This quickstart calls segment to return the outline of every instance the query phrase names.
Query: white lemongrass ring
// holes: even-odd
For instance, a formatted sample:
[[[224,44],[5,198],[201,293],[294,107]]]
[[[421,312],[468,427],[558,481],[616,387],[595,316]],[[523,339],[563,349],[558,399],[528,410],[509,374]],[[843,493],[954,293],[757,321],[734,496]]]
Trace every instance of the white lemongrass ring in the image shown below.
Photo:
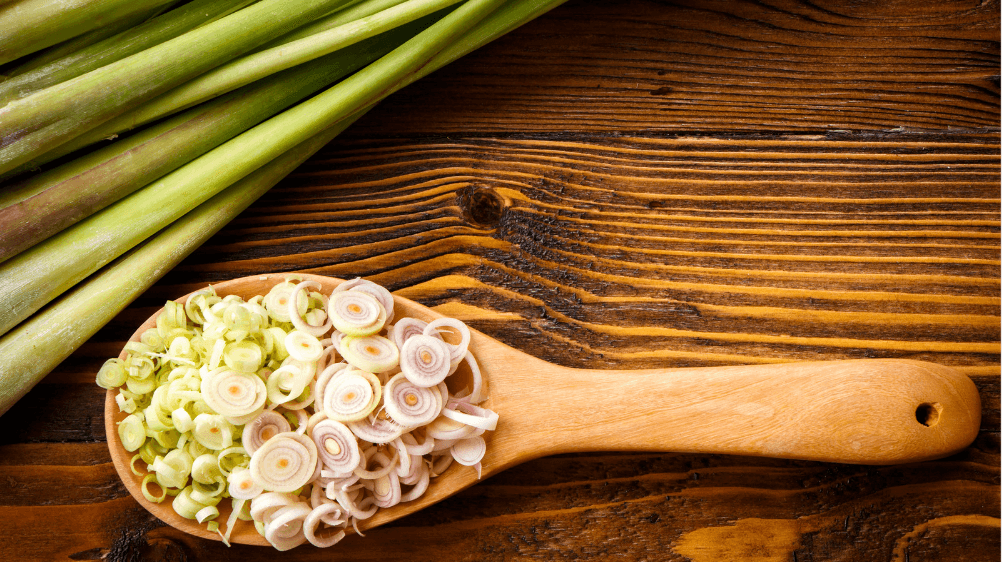
[[[444,341],[427,335],[410,337],[404,344],[400,351],[400,369],[407,379],[419,386],[426,387],[434,387],[444,380],[449,374],[451,369],[450,356],[450,349]]]
[[[296,329],[317,337],[321,336],[331,329],[332,323],[328,317],[322,325],[311,325],[302,316],[308,312],[298,305],[301,299],[300,295],[303,290],[309,288],[318,289],[322,288],[319,282],[309,280],[301,282],[294,287],[289,296],[287,313]],[[307,292],[306,297],[308,307],[309,296]]]
[[[313,440],[317,447],[319,458],[325,467],[337,473],[350,473],[359,464],[361,455],[356,437],[349,428],[342,423],[331,419],[318,422],[313,428],[311,434]]]
[[[312,510],[309,505],[304,502],[298,502],[292,505],[279,508],[265,525],[265,531],[264,536],[273,547],[280,551],[288,550],[306,542],[303,526],[303,522]]]
[[[266,442],[251,455],[250,468],[253,479],[267,491],[291,492],[305,485],[314,477],[318,460],[318,452],[315,444],[309,437],[293,432],[285,432],[275,436]]]
[[[330,524],[333,528],[342,523],[329,523],[331,516],[340,517],[342,510],[338,504],[331,502],[316,506],[305,518],[303,522],[303,529],[305,538],[316,547],[325,548],[337,544],[346,534],[343,529],[320,529],[321,523]],[[343,518],[343,524],[347,524],[347,518]]]
[[[290,322],[289,307],[292,292],[295,288],[295,284],[288,281],[274,285],[263,300],[263,304],[272,319],[278,322]],[[297,302],[297,312],[304,314],[308,305],[305,299],[300,299],[301,302]]]
[[[393,420],[402,425],[415,427],[425,425],[437,418],[442,408],[442,397],[438,388],[430,388],[418,386],[406,378],[403,372],[391,378],[386,384],[383,393],[383,401],[386,412]]]
[[[247,415],[263,407],[267,396],[267,389],[264,382],[255,374],[250,374],[229,370],[215,371],[201,380],[200,390],[204,401],[217,413],[227,417],[238,417]]]
[[[432,448],[441,440],[452,440],[464,438],[472,434],[477,428],[442,415],[425,427],[426,434],[433,440]]]
[[[381,385],[377,377],[373,374],[355,369],[346,369],[330,379],[323,391],[323,401],[322,408],[329,419],[345,422],[349,422],[361,420],[373,412],[381,397]]]
[[[340,342],[340,353],[347,362],[358,369],[372,373],[381,373],[397,368],[399,361],[399,350],[391,340],[377,335],[368,336],[345,336]]]
[[[320,359],[324,352],[324,349],[317,337],[306,331],[298,329],[289,332],[286,336],[284,341],[285,347],[290,357],[303,362],[315,362]]]
[[[412,431],[401,436],[403,443],[407,445],[407,450],[409,454],[421,456],[431,452],[435,439],[425,433],[423,441],[418,442],[415,432]]]
[[[368,416],[367,418],[347,424],[353,433],[361,439],[374,444],[384,444],[389,443],[399,437],[410,428],[399,424],[391,420],[382,417]]]
[[[402,493],[398,476],[394,471],[390,471],[389,473],[372,481],[372,495],[374,504],[382,508],[392,507],[401,501]]]
[[[472,353],[468,351],[464,357],[464,360],[470,368],[471,376],[471,386],[455,396],[458,399],[473,404],[478,404],[486,399],[486,391],[481,371],[477,362]]]
[[[333,294],[328,302],[328,312],[334,327],[343,334],[359,336],[376,334],[381,330],[386,320],[386,311],[376,298],[366,293],[355,291],[347,291]]]
[[[485,408],[457,400],[452,400],[442,411],[442,415],[451,419],[474,427],[480,429],[491,431],[495,430],[499,417],[497,413]]]
[[[456,344],[452,344],[446,341],[450,349],[451,363],[456,364],[461,361],[467,352],[471,337],[471,333],[468,327],[460,320],[453,318],[439,318],[429,323],[424,330],[424,335],[429,335],[433,333],[437,333],[446,328],[450,328],[456,331],[460,336],[460,343]]]
[[[244,425],[242,436],[242,443],[248,454],[252,454],[263,444],[276,435],[291,431],[291,425],[287,419],[282,415],[272,410],[264,410],[255,419]]]
[[[454,459],[450,453],[447,452],[439,457],[433,457],[432,463],[430,469],[431,477],[436,477],[444,473],[451,465]]]
[[[376,298],[384,308],[386,312],[386,323],[392,322],[394,317],[394,300],[392,294],[382,286],[371,281],[360,278],[356,278],[344,282],[338,285],[333,292],[336,293],[347,291],[358,291],[366,293]]]
[[[355,468],[354,473],[364,480],[374,480],[382,477],[394,471],[397,465],[398,456],[395,450],[392,457],[388,457],[381,452],[375,453],[369,462],[377,463],[378,468],[374,470],[370,470],[366,467],[362,465]]]
[[[486,451],[486,444],[484,439],[480,436],[476,436],[457,441],[450,449],[452,455],[456,462],[465,466],[473,466],[481,461]]]
[[[312,378],[312,374],[293,365],[284,365],[270,374],[266,384],[268,401],[273,407],[298,399],[302,394]]]
[[[311,487],[310,500],[310,504],[316,512],[318,507],[327,506],[333,506],[333,509],[324,509],[318,516],[321,522],[331,526],[344,526],[347,522],[347,516],[336,502],[326,496],[324,484],[319,486],[317,482],[313,482]]]
[[[249,469],[241,467],[238,467],[232,471],[227,479],[228,483],[227,491],[231,497],[238,499],[251,500],[265,491],[258,483],[254,481]]]
[[[291,505],[298,501],[298,497],[291,494],[275,492],[266,492],[252,499],[250,506],[250,516],[256,521],[264,522],[271,519],[273,515],[279,508]]]
[[[427,490],[430,480],[430,471],[427,465],[423,462],[419,463],[420,468],[412,488],[402,495],[400,499],[401,503],[411,501],[420,497]]]
[[[424,334],[424,330],[428,323],[419,319],[411,317],[404,317],[394,324],[392,330],[388,330],[389,336],[398,348],[402,347],[406,340],[411,337]],[[436,333],[431,335],[435,337],[442,338]]]

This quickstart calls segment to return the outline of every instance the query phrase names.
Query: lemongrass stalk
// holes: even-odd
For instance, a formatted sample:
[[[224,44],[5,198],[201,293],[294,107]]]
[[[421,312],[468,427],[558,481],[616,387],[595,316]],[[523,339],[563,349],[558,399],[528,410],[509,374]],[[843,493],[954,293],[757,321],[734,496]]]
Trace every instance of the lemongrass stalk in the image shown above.
[[[243,8],[256,0],[194,0],[177,8],[143,23],[129,27],[111,37],[82,49],[77,50],[64,57],[0,83],[0,104],[70,79],[111,63],[178,36],[186,32]]]
[[[293,29],[344,4],[347,0],[261,0],[244,9],[126,58],[9,103],[0,110],[0,173],[6,172],[117,115],[245,52]]]
[[[107,121],[59,146],[5,173],[0,173],[0,181],[40,167],[52,161],[94,144],[162,118],[194,103],[194,97],[181,95],[177,91],[186,91],[190,94],[199,95],[199,90],[188,89],[186,83]],[[314,35],[377,13],[404,2],[406,0],[368,0],[348,7],[300,28],[274,41],[263,46],[263,48],[270,48]]]
[[[0,5],[0,64],[6,63],[124,18],[144,12],[174,0],[67,0],[56,2],[49,0],[22,0],[13,3]]]
[[[125,18],[75,37],[29,55],[11,63],[3,69],[3,75],[8,78],[17,76],[49,64],[138,25],[172,7],[166,4],[148,11]]]
[[[455,4],[463,0],[410,0],[396,6],[323,32],[246,56],[211,70],[152,100],[136,111],[140,123],[148,122],[163,115],[163,107],[175,111],[192,106],[285,69],[291,68],[400,26]],[[156,111],[144,114],[145,107],[157,107]]]
[[[0,263],[116,201],[239,134],[269,117],[377,59],[416,34],[422,24],[417,22],[260,81],[193,109],[52,170],[36,175],[0,194]]]
[[[150,239],[88,279],[11,332],[0,338],[0,416],[47,374],[153,284],[226,224],[361,115],[359,113],[307,140],[196,208]]]

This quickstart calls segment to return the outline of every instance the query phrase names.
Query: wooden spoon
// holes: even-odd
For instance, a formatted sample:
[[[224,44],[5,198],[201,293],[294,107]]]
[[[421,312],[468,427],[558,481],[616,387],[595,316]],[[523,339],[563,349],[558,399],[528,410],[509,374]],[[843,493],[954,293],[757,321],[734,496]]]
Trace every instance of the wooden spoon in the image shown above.
[[[684,453],[746,455],[858,464],[891,464],[923,461],[958,453],[973,441],[980,427],[980,396],[970,379],[943,365],[907,360],[861,360],[724,367],[635,370],[591,370],[560,367],[526,354],[473,330],[470,348],[479,363],[490,397],[482,405],[500,414],[497,430],[486,434],[487,453],[482,462],[484,478],[522,462],[550,454],[591,451],[658,451]],[[203,525],[176,515],[168,501],[157,505],[144,499],[140,487],[142,478],[130,470],[131,453],[123,450],[115,424],[126,416],[116,406],[114,389],[106,394],[105,423],[111,455],[118,473],[134,497],[159,519],[189,534],[217,540]],[[477,482],[476,470],[455,463],[417,500],[379,511],[359,526],[365,531],[433,504]],[[245,298],[266,294],[274,284],[285,280],[286,275],[263,275],[236,279],[213,286],[219,295],[235,294]],[[396,317],[412,316],[428,321],[442,316],[434,311],[404,298],[396,297]],[[268,545],[249,522],[240,521],[230,537],[233,543]],[[300,276],[320,282],[328,295],[341,280],[313,275]],[[157,313],[139,328],[130,340],[137,341],[144,330],[154,326]],[[224,524],[229,510],[221,504],[219,523]]]

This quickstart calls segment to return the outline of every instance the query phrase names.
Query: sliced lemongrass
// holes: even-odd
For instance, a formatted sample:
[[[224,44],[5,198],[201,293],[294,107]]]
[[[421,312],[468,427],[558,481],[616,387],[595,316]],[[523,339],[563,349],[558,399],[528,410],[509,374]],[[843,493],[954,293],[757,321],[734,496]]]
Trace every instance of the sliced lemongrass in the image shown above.
[[[356,504],[355,498],[359,495],[356,491],[339,490],[335,492],[335,501],[346,511],[350,514],[353,519],[362,520],[369,518],[378,510],[378,506],[373,505],[371,498],[364,498]]]
[[[241,442],[248,453],[253,454],[260,446],[271,438],[278,434],[291,431],[291,425],[287,419],[282,415],[272,410],[265,410],[258,415],[255,419],[245,425],[243,429]]]
[[[195,519],[200,523],[204,523],[219,516],[219,510],[214,506],[207,506],[195,513]]]
[[[324,389],[332,377],[344,369],[348,367],[347,363],[341,363],[334,364],[323,368],[317,377],[314,392],[315,403],[320,407],[314,409],[319,412],[322,411],[323,397],[323,393]]]
[[[372,495],[374,504],[382,508],[388,508],[400,502],[402,493],[398,476],[395,471],[390,471],[389,473],[373,480],[371,487]]]
[[[451,368],[451,350],[444,341],[428,335],[420,335],[409,338],[404,344],[400,351],[400,369],[407,379],[418,386],[427,387],[432,387],[437,385],[449,375]]]
[[[402,503],[411,501],[420,497],[427,489],[430,482],[430,468],[425,464],[420,462],[420,468],[415,482],[410,490],[402,494],[400,501]],[[404,482],[402,478],[400,482]]]
[[[225,480],[225,478],[219,468],[218,455],[211,453],[205,453],[194,458],[191,469],[191,476],[193,481],[204,484],[213,484]]]
[[[273,437],[258,448],[251,457],[250,468],[253,479],[267,491],[291,492],[307,484],[313,477],[316,469],[318,457],[317,447],[309,437],[293,432],[284,432]]]
[[[200,389],[203,398],[208,405],[219,414],[228,417],[235,417],[246,416],[263,408],[268,394],[267,388],[264,382],[254,374],[232,370],[225,370],[213,374],[202,379]]]
[[[230,496],[237,499],[251,500],[265,491],[253,478],[249,469],[240,467],[233,470],[230,474],[227,480],[228,484],[227,490]]]
[[[141,470],[136,467],[136,461],[141,460],[141,456],[137,453],[131,457],[129,465],[131,470],[134,475],[141,476],[146,472]]]
[[[450,451],[456,462],[465,466],[473,466],[481,461],[486,451],[486,444],[484,439],[480,435],[460,440],[451,447]]]
[[[434,439],[433,447],[441,440],[454,440],[463,438],[469,436],[476,428],[465,423],[441,415],[425,427],[426,434]]]
[[[98,371],[96,378],[96,383],[101,387],[107,389],[116,388],[125,384],[127,377],[127,373],[121,362],[118,358],[113,358],[107,360]]]
[[[226,481],[220,481],[209,484],[204,484],[197,482],[191,482],[191,490],[189,494],[192,500],[203,505],[216,505],[222,500],[222,495],[226,490]]]
[[[292,291],[295,289],[295,284],[288,281],[274,285],[263,300],[263,304],[273,319],[278,322],[291,322],[291,318],[289,314]],[[296,309],[299,314],[305,314],[308,306],[306,295],[301,295],[296,302]]]
[[[401,441],[407,446],[407,450],[409,454],[421,456],[431,452],[435,439],[426,433],[428,432],[423,432],[423,441],[418,442],[416,432],[412,431],[401,436]]]
[[[310,505],[315,510],[311,514],[316,513],[318,508],[325,506],[330,506],[318,513],[319,520],[331,526],[337,526],[347,524],[347,516],[336,502],[326,496],[324,486],[313,483],[310,495]]]
[[[392,457],[387,457],[383,452],[376,452],[369,461],[364,463],[365,467],[361,464],[355,468],[354,473],[363,479],[370,480],[377,479],[394,471],[397,465],[398,456],[395,450]],[[367,465],[372,462],[376,463],[380,467],[375,470],[368,470]]]
[[[287,410],[291,411],[297,418],[297,430],[303,427],[309,416],[302,410],[315,402],[316,380],[312,378],[302,393],[294,400],[282,404],[281,406]]]
[[[319,458],[325,467],[337,473],[350,473],[360,463],[361,455],[356,437],[348,427],[342,423],[331,419],[327,419],[316,424],[311,432],[311,436],[318,449]]]
[[[293,414],[296,418],[295,427],[295,432],[301,434],[305,434],[308,428],[309,416],[304,409],[300,408],[292,410],[289,413]]]
[[[396,368],[400,358],[399,350],[393,342],[384,337],[376,335],[368,336],[345,336],[340,343],[340,353],[348,363],[357,368],[372,373],[379,373]]]
[[[296,329],[289,332],[286,337],[284,343],[289,356],[299,361],[306,362],[316,362],[324,354],[324,349],[317,337],[309,332],[300,329]]]
[[[265,523],[265,537],[272,546],[280,551],[288,550],[306,542],[303,526],[303,522],[312,510],[308,505],[302,502],[298,502],[289,506],[281,507],[275,512],[270,521]]]
[[[146,434],[145,425],[138,415],[134,414],[130,414],[118,424],[118,433],[124,448],[129,452],[134,452],[140,449],[146,441]]]
[[[223,359],[223,354],[225,349],[226,343],[225,339],[219,338],[214,341],[208,365],[210,369],[218,368]]]
[[[231,512],[226,524],[226,532],[220,534],[223,543],[230,547],[229,539],[232,533],[235,524],[243,510],[246,501],[244,500],[237,499],[232,502]]]
[[[273,407],[296,399],[301,395],[312,378],[312,374],[292,365],[284,365],[270,375],[266,384],[268,401]]]
[[[119,392],[115,397],[116,403],[119,408],[119,411],[131,414],[136,411],[136,404],[134,398],[126,398],[122,392]]]
[[[433,333],[438,333],[447,328],[455,330],[460,335],[460,342],[457,344],[446,342],[449,347],[451,356],[451,362],[454,364],[459,362],[466,355],[471,337],[471,333],[468,327],[460,320],[453,318],[439,318],[429,323],[424,330],[424,335],[429,335]]]
[[[140,489],[143,495],[147,500],[156,503],[162,503],[167,496],[166,488],[158,483],[155,473],[148,473],[143,478],[140,485]],[[149,484],[156,484],[161,490],[161,494],[158,496],[149,491]]]
[[[376,444],[384,444],[389,443],[411,428],[399,424],[389,419],[378,416],[368,416],[361,420],[347,424],[354,434],[363,440]]]
[[[257,417],[260,413],[265,410],[263,402],[258,408],[246,414],[239,416],[224,416],[228,422],[235,426],[242,426],[248,423]],[[251,375],[257,378],[256,375]]]
[[[442,411],[442,415],[459,422],[484,430],[493,431],[496,427],[499,417],[497,413],[485,408],[457,400],[452,400]]]
[[[263,522],[272,518],[272,515],[280,508],[294,504],[298,501],[297,497],[287,493],[273,492],[265,492],[254,498],[250,503],[250,514],[253,520]]]
[[[360,278],[357,278],[340,283],[332,292],[336,293],[353,290],[366,293],[377,299],[383,307],[386,312],[386,323],[392,322],[394,317],[394,300],[392,294],[385,288],[371,281]]]
[[[445,454],[435,457],[433,455],[430,468],[431,477],[436,477],[442,475],[451,465],[454,459],[451,454],[447,452]]]
[[[403,372],[392,377],[386,384],[383,393],[383,403],[387,414],[396,422],[402,425],[415,427],[428,424],[437,418],[442,408],[442,398],[438,389],[419,386],[410,381]]]
[[[304,289],[313,288],[318,289],[322,286],[317,281],[302,281],[294,287],[289,297],[288,314],[292,323],[296,329],[316,337],[321,336],[331,329],[332,323],[328,317],[321,325],[311,325],[304,317],[308,312],[309,308],[305,311],[300,312],[301,308],[295,305],[299,303],[300,295]]]
[[[405,317],[400,319],[392,326],[392,330],[388,330],[390,337],[395,344],[399,348],[411,337],[424,334],[427,322],[411,317]],[[431,336],[442,339],[438,333],[432,333]]]
[[[463,359],[469,367],[471,375],[471,386],[465,389],[455,396],[454,398],[473,404],[478,404],[486,399],[487,395],[482,374],[477,361],[471,352],[467,351]]]
[[[192,432],[193,439],[210,450],[224,450],[232,444],[232,434],[233,426],[222,415],[202,413],[196,416],[193,421],[194,425]]]
[[[305,518],[303,524],[304,537],[313,545],[322,548],[330,547],[336,544],[345,537],[346,533],[343,529],[333,530],[324,529],[325,532],[318,533],[320,525],[329,521],[324,518],[336,513],[341,514],[341,508],[335,503],[328,503],[315,507]],[[346,518],[343,523],[348,523]]]
[[[332,377],[323,390],[324,399],[322,408],[329,419],[345,422],[359,421],[369,415],[375,408],[381,397],[381,385],[377,377],[373,374],[355,369],[347,369]]]
[[[337,330],[347,335],[359,336],[376,334],[380,331],[385,323],[387,314],[381,303],[374,297],[366,293],[357,291],[345,291],[332,294],[328,302],[328,314],[333,325]]]
[[[247,373],[254,373],[262,366],[264,359],[264,353],[260,346],[249,340],[244,340],[239,342],[233,342],[225,345],[222,357],[224,364],[232,370]]]
[[[158,482],[167,487],[181,488],[186,485],[191,469],[193,460],[187,452],[179,449],[175,449],[168,452],[165,456],[156,458],[150,467],[157,475]]]

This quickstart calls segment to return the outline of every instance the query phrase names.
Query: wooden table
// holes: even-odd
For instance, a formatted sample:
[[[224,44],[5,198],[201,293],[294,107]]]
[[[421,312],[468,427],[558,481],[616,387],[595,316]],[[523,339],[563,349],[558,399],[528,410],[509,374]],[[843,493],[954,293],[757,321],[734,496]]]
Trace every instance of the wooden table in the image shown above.
[[[387,100],[242,215],[142,297],[0,419],[0,560],[509,560],[617,560],[896,561],[999,560],[999,255],[999,2],[932,1],[902,2],[662,2],[574,0]],[[936,462],[880,467],[694,454],[584,454],[544,458],[510,469],[425,512],[325,551],[303,546],[289,554],[195,539],[160,524],[126,493],[110,462],[102,422],[104,392],[92,383],[98,367],[162,301],[211,282],[254,273],[296,271],[368,277],[539,357],[567,366],[647,368],[875,357],[915,358],[952,365],[975,380],[984,404],[981,434],[965,452]]]

